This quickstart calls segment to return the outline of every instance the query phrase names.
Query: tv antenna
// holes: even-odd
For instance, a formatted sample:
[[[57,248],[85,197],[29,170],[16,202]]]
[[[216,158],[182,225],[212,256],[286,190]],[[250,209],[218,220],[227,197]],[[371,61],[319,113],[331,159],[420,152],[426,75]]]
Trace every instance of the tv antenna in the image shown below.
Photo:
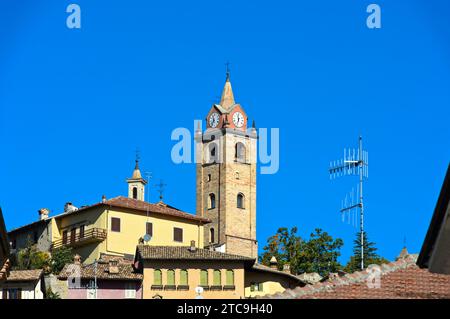
[[[146,171],[145,173],[147,184],[147,202],[150,202],[150,184],[149,186],[150,181],[153,177],[151,172]]]
[[[329,175],[330,173],[330,179],[334,179],[343,176],[359,176],[359,183],[355,197],[354,188],[350,194],[346,195],[345,200],[343,200],[340,212],[343,216],[343,220],[345,220],[345,215],[347,212],[349,224],[352,216],[352,222],[356,227],[356,212],[359,208],[360,218],[360,231],[361,261],[361,270],[364,270],[364,212],[363,189],[363,183],[365,179],[368,179],[368,152],[363,150],[361,135],[359,138],[359,146],[357,150],[353,149],[344,149],[344,155],[342,159],[336,161],[330,162]]]
[[[158,191],[160,195],[159,196],[160,202],[164,201],[163,200],[163,195],[165,186],[166,186],[168,185],[164,183],[162,179],[161,179],[159,184],[154,185],[158,187],[158,188],[157,192]]]
[[[148,233],[147,225],[149,221],[149,205],[145,205],[147,206],[146,213],[147,217],[146,232],[143,237],[144,242],[147,243],[151,240],[152,236]],[[145,175],[147,179],[147,202],[150,203],[150,188],[149,183],[152,178],[152,172],[145,171]]]

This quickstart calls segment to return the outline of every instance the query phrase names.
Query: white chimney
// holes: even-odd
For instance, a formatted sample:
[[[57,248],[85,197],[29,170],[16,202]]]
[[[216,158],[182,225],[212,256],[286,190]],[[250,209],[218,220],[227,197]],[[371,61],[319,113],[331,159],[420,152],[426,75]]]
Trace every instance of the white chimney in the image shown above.
[[[290,265],[289,263],[285,263],[283,266],[283,272],[290,274],[291,273],[290,269]]]
[[[191,252],[195,252],[196,250],[195,241],[193,240],[191,240],[189,249]]]
[[[39,214],[39,220],[44,220],[48,218],[49,214],[49,209],[45,208],[42,208],[38,210]]]
[[[67,213],[68,213],[78,210],[78,208],[74,206],[71,202],[67,202],[64,207],[64,212]]]

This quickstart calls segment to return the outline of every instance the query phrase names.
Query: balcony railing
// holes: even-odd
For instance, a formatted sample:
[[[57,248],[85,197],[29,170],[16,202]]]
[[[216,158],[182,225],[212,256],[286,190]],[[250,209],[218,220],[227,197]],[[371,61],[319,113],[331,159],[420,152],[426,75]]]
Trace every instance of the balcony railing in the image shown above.
[[[107,236],[107,230],[99,228],[92,228],[81,232],[78,230],[73,236],[71,232],[69,232],[66,237],[53,241],[52,245],[52,249],[56,249],[65,246],[76,247],[105,240]]]

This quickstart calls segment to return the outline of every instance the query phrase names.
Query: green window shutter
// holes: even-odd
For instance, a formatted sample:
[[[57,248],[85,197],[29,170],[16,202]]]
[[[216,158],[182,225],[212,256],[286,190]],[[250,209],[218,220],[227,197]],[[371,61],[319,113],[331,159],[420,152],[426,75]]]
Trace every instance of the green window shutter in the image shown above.
[[[250,291],[252,292],[255,291],[255,283],[251,283]]]
[[[200,285],[203,286],[207,286],[208,284],[208,271],[206,270],[201,270],[200,277]]]
[[[262,293],[263,289],[263,283],[262,282],[258,284],[258,291],[261,291]]]
[[[213,281],[213,285],[216,286],[220,286],[221,284],[221,271],[219,270],[214,270]]]
[[[226,285],[230,286],[234,286],[234,271],[232,270],[227,270],[226,273]]]
[[[188,285],[188,274],[187,270],[183,270],[183,268],[180,272],[180,285]]]
[[[167,285],[175,285],[175,271],[173,270],[168,270],[167,273]]]
[[[154,271],[154,285],[162,285],[162,274],[161,270],[157,269],[155,270]]]

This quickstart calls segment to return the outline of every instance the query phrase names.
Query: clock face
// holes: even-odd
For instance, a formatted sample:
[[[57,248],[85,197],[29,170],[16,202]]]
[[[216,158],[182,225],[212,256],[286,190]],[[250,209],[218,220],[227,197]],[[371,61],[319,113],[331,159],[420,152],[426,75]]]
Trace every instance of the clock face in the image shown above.
[[[215,112],[211,114],[209,118],[209,123],[210,127],[215,128],[219,123],[219,114],[216,112]]]
[[[232,119],[235,126],[239,128],[243,126],[244,124],[244,116],[239,112],[235,112]]]

